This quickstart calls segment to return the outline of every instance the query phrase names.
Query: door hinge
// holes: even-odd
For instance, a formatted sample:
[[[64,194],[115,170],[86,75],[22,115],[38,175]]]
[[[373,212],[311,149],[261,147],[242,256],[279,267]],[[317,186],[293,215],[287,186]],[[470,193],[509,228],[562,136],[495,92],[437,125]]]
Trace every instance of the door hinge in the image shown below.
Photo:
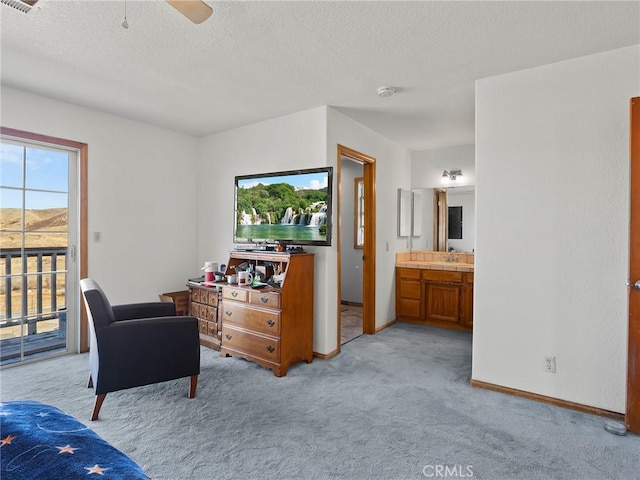
[[[70,245],[69,250],[70,257],[74,262],[76,259],[76,245]]]

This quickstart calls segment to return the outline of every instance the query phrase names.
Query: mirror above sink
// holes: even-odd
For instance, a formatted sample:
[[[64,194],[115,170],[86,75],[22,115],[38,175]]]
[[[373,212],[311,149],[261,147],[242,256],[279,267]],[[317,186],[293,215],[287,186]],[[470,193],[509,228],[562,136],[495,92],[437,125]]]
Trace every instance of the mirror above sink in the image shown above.
[[[475,186],[471,185],[453,187],[417,188],[412,189],[413,197],[413,225],[410,246],[410,250],[447,251],[451,248],[459,252],[473,252],[475,248]],[[449,222],[459,222],[456,229],[450,228]],[[438,198],[447,203],[438,208]]]
[[[412,251],[447,251],[452,246],[456,251],[473,252],[475,248],[475,187],[476,183],[475,144],[471,142],[411,152],[411,190],[414,195],[414,210],[413,232],[409,243]],[[463,228],[449,229],[449,207],[463,207],[455,209],[459,215],[456,226]],[[443,200],[438,211],[438,205],[434,203],[434,195],[438,190],[444,192],[439,195]],[[463,238],[447,238],[451,236],[457,236]],[[452,229],[452,235],[448,234]]]

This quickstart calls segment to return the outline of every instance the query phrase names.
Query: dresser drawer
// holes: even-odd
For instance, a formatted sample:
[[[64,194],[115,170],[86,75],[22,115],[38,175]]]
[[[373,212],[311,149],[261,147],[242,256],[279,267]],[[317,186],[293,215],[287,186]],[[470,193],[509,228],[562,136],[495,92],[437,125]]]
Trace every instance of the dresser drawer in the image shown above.
[[[217,321],[217,309],[218,308],[209,306],[205,307],[204,306],[200,308],[206,308],[206,314],[205,318],[210,321],[215,322]]]
[[[247,302],[249,292],[245,289],[229,287],[223,287],[223,294],[222,292],[223,299],[227,299],[236,301],[241,302]]]
[[[216,291],[209,291],[208,298],[208,303],[209,305],[214,307],[218,305],[218,292]]]
[[[203,304],[207,304],[208,303],[209,291],[203,289],[201,290],[200,291],[200,297],[199,302]]]
[[[218,336],[218,332],[217,323],[213,322],[207,322],[207,332],[206,332],[209,336],[216,337]]]
[[[280,336],[281,326],[280,310],[261,309],[247,306],[241,304],[230,302],[223,303],[223,310],[222,314],[223,322],[232,322],[239,326],[273,335]]]
[[[269,292],[249,291],[249,303],[255,305],[280,309],[280,292]]]
[[[279,363],[280,355],[280,341],[272,337],[262,335],[240,329],[237,329],[227,324],[223,324],[222,334],[222,341],[224,348],[227,348],[272,362]]]
[[[191,292],[191,301],[194,302],[200,302],[201,295],[200,294],[200,289],[196,288],[193,288]]]
[[[206,324],[210,323],[206,321],[201,319],[198,319],[198,322],[199,332],[203,334],[208,334],[208,325]]]

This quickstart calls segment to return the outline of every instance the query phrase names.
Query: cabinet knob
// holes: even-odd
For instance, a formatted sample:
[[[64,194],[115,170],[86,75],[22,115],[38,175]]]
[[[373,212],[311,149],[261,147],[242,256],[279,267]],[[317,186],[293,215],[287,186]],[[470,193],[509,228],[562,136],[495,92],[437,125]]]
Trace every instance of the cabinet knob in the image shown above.
[[[239,292],[233,291],[232,290],[231,294],[234,298],[237,297],[238,293]]]
[[[233,336],[227,333],[226,335],[225,333],[225,338],[226,336],[227,340],[231,340],[232,337]]]
[[[269,351],[270,353],[274,353],[272,352],[276,349],[272,346],[270,345],[266,347],[267,351]]]
[[[260,299],[262,303],[268,303],[269,299],[266,297],[261,297]]]
[[[231,316],[233,312],[231,311],[226,310],[225,312],[225,316],[226,315],[230,317]]]
[[[269,319],[268,321],[267,319],[267,324],[271,327],[272,327],[276,324],[275,323],[273,320]]]

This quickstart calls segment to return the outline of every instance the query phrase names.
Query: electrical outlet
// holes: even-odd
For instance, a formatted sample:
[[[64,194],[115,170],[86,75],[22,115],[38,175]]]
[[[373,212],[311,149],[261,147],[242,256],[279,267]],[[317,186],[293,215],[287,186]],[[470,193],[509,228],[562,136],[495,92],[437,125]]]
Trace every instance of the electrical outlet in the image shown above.
[[[544,368],[547,373],[556,373],[556,357],[554,356],[552,357],[544,357]]]

